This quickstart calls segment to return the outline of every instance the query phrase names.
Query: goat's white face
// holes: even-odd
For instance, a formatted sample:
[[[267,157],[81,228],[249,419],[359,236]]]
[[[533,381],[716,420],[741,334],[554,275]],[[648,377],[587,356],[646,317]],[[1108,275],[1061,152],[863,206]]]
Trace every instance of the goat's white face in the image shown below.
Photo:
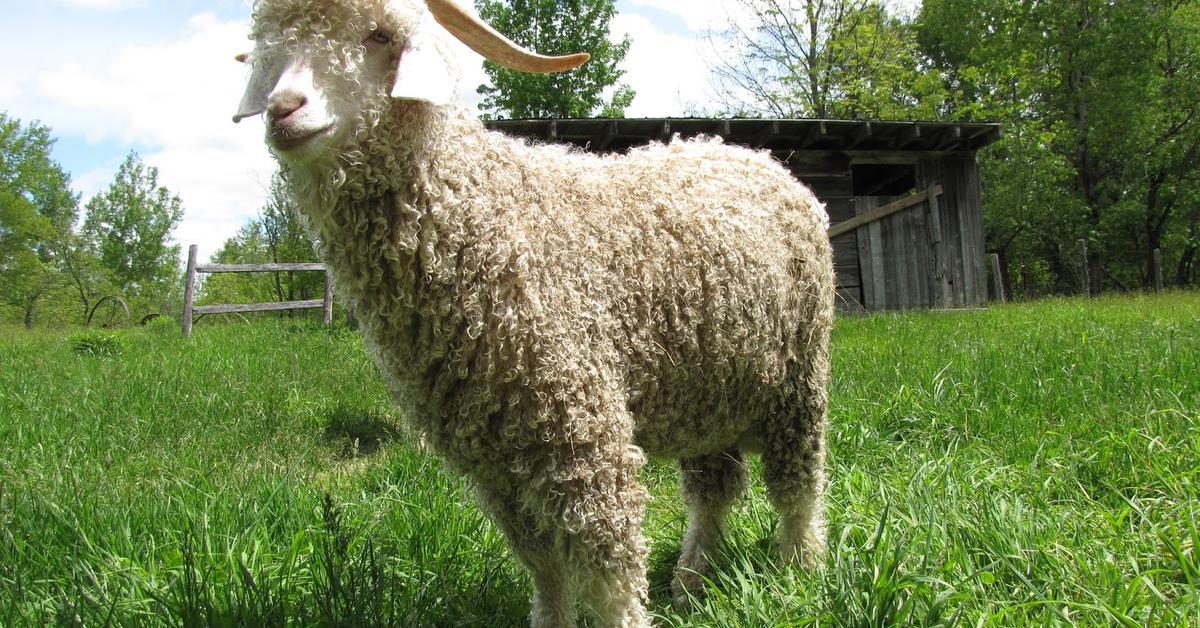
[[[256,48],[246,59],[254,68],[234,122],[265,112],[268,142],[280,157],[299,164],[336,152],[365,120],[384,116],[390,99],[417,101],[440,107],[453,99],[459,76],[441,45],[447,30],[481,54],[513,69],[541,72],[560,71],[581,65],[589,56],[543,57],[518,47],[448,0],[274,0],[256,8]]]
[[[381,116],[389,97],[423,101],[437,106],[449,102],[456,88],[457,73],[436,50],[433,38],[441,34],[428,18],[415,28],[407,28],[385,10],[376,15],[355,15],[345,26],[353,31],[356,24],[362,32],[350,32],[350,42],[336,41],[318,29],[326,23],[318,19],[298,20],[287,28],[282,38],[258,37],[255,50],[247,57],[253,68],[249,85],[234,121],[265,112],[268,142],[279,156],[295,163],[335,153],[372,110]]]

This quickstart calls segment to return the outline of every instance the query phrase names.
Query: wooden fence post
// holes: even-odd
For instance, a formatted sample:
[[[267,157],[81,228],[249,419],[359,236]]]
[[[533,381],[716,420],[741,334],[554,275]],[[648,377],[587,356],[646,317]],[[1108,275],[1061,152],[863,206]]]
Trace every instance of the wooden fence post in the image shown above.
[[[990,262],[992,273],[995,299],[1001,303],[1005,303],[1006,300],[1001,273],[999,255],[994,253],[989,255]]]
[[[332,275],[330,271],[326,270],[325,274],[323,310],[323,324],[328,327],[332,322],[333,301],[332,290]]]
[[[193,318],[194,287],[196,274],[196,268],[198,249],[198,245],[190,245],[189,251],[185,289],[183,319],[183,335],[188,338],[192,330]]]
[[[1088,265],[1087,246],[1087,239],[1079,239],[1077,244],[1080,252],[1081,284],[1081,293],[1085,296],[1091,297],[1090,284],[1090,273]]]
[[[1163,292],[1163,286],[1162,255],[1160,248],[1155,248],[1153,254],[1153,259],[1154,283],[1156,292]]]

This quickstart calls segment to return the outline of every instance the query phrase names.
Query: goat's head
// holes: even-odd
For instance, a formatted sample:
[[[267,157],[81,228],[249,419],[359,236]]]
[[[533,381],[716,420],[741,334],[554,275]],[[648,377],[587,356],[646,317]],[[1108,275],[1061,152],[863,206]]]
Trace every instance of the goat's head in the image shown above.
[[[559,57],[542,56],[521,48],[457,5],[454,0],[258,0],[254,10],[254,52],[237,57],[252,66],[251,77],[234,121],[262,113],[266,113],[268,141],[280,156],[292,161],[306,161],[344,143],[362,122],[383,117],[394,99],[444,106],[453,99],[460,75],[447,50],[444,33],[448,32],[481,55],[501,65],[525,72],[558,72],[578,67],[590,57],[585,53]]]

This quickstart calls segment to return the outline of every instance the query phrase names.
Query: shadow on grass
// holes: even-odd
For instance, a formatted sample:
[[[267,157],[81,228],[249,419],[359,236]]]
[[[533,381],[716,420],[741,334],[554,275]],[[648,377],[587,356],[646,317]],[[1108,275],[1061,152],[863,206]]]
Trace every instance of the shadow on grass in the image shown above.
[[[709,583],[704,591],[696,592],[701,599],[713,593],[707,588],[714,587],[719,591],[733,591],[743,584],[737,580],[738,570],[749,568],[756,573],[776,573],[782,566],[771,537],[754,538],[753,534],[740,531],[736,538],[726,537],[719,552],[709,560],[709,571],[705,576]],[[653,607],[661,609],[673,609],[672,585],[675,567],[681,553],[682,537],[667,540],[658,540],[652,547],[647,568],[650,602]],[[684,616],[690,614],[685,610]]]
[[[335,451],[338,456],[344,458],[355,458],[372,455],[380,451],[383,445],[394,440],[400,440],[404,435],[402,428],[394,418],[381,413],[365,411],[353,408],[337,407],[328,413],[324,435],[327,442]]]

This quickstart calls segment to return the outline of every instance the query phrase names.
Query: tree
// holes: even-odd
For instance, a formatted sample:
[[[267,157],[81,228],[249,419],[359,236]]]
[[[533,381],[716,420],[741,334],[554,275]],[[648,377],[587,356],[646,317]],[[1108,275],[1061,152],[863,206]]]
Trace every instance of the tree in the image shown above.
[[[26,125],[0,112],[0,298],[5,304],[19,308],[25,327],[32,327],[37,303],[61,278],[58,272],[62,257],[70,247],[72,229],[78,214],[78,198],[70,189],[70,178],[49,155],[54,142],[48,128],[37,123]]]
[[[277,172],[272,178],[267,200],[258,217],[244,225],[233,238],[228,239],[213,257],[213,262],[230,264],[251,263],[311,262],[317,258],[315,243],[304,228],[298,209],[287,194],[284,172]],[[256,273],[246,274],[224,274],[211,276],[204,282],[203,299],[221,303],[307,300],[323,293],[324,277],[318,273],[275,272],[270,275]]]
[[[92,198],[86,205],[87,215],[83,225],[83,234],[115,288],[128,298],[137,300],[146,307],[169,310],[171,297],[178,291],[180,245],[171,243],[173,232],[181,220],[183,211],[180,199],[158,183],[158,170],[143,163],[137,154],[131,152],[125,159],[108,189]]]
[[[304,227],[298,208],[292,200],[286,189],[286,172],[277,172],[272,179],[267,203],[261,210],[258,222],[265,240],[266,250],[272,262],[311,262],[317,258],[315,243]],[[288,273],[282,277],[280,272],[272,274],[278,300],[306,299],[324,289],[324,278],[314,273]]]
[[[484,67],[492,85],[480,85],[476,90],[484,97],[480,106],[486,117],[531,118],[567,118],[590,117],[598,114],[602,117],[621,117],[635,96],[635,91],[626,84],[617,84],[625,72],[619,68],[631,44],[628,36],[618,43],[610,41],[610,23],[615,13],[614,0],[478,0],[477,5],[481,17],[516,43],[542,54],[557,55],[587,51],[592,59],[579,68],[567,72],[548,74],[519,73],[485,60]]]
[[[1008,138],[983,158],[984,201],[989,247],[1004,255],[1010,245],[1030,255],[1026,262],[1047,268],[1053,289],[1064,290],[1073,283],[1078,262],[1064,249],[1083,237],[1089,240],[1089,271],[1092,292],[1104,287],[1128,288],[1151,285],[1153,250],[1169,245],[1168,258],[1187,262],[1190,200],[1195,197],[1200,151],[1200,36],[1200,2],[1189,0],[1023,2],[1016,5],[1005,0],[925,0],[918,22],[919,42],[934,66],[943,73],[953,107],[966,114],[1005,121]],[[1029,214],[1011,199],[1037,189],[1038,217]],[[1024,224],[1017,233],[1004,226]],[[995,160],[1015,159],[1007,166]]]
[[[729,29],[709,34],[714,53],[713,81],[715,94],[727,114],[761,114],[779,117],[847,118],[854,119],[935,118],[943,108],[944,92],[939,74],[924,66],[913,26],[889,12],[883,0],[737,0],[738,11],[748,16],[747,20],[732,20]]]

